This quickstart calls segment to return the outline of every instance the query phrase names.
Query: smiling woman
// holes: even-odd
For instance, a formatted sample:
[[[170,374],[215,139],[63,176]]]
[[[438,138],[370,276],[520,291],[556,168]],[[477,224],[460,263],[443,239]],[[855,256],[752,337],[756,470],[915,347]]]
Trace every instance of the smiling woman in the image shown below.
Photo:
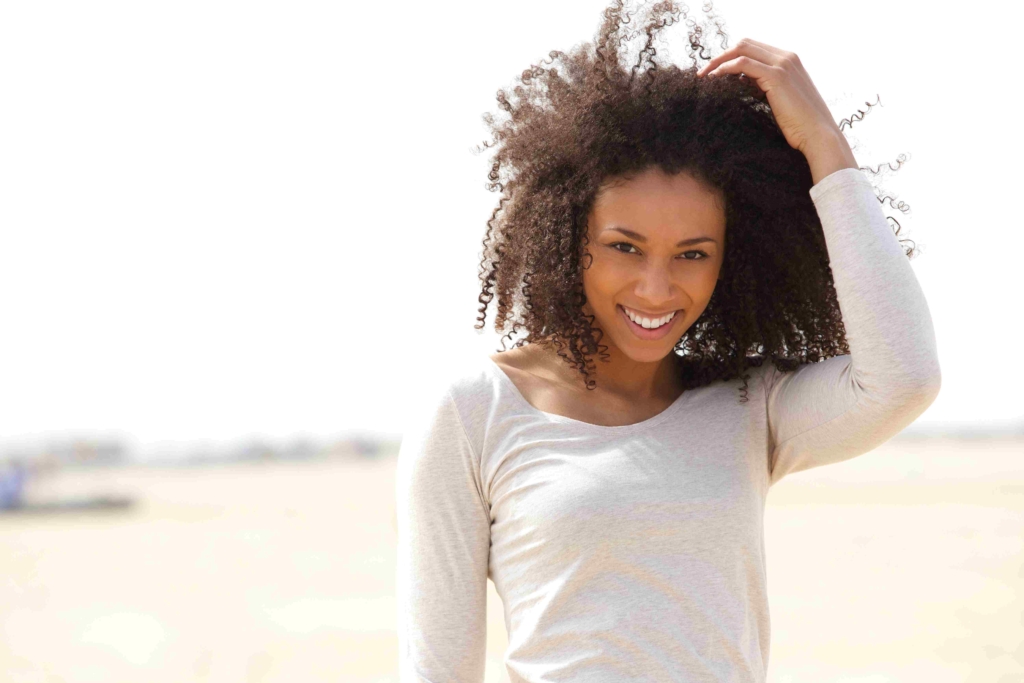
[[[790,473],[848,459],[873,449],[906,427],[933,402],[941,385],[934,332],[925,297],[872,188],[795,54],[746,39],[714,58],[709,75],[654,61],[654,36],[682,14],[673,2],[658,2],[636,25],[618,1],[607,10],[596,40],[524,72],[511,100],[499,90],[505,121],[490,117],[496,150],[489,180],[502,195],[485,232],[479,326],[497,295],[496,329],[525,333],[513,347],[454,371],[407,424],[397,468],[399,658],[402,683],[481,683],[484,665],[487,578],[491,578],[504,605],[509,642],[505,663],[511,683],[650,681],[765,683],[770,639],[763,519],[768,488]],[[645,39],[634,65],[624,65],[619,51],[639,35]],[[703,60],[702,29],[691,24],[688,46]]]

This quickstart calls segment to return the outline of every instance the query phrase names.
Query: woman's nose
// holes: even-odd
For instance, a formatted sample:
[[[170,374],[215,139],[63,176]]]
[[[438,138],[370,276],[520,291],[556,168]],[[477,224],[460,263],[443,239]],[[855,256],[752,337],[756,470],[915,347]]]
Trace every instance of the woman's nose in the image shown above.
[[[636,295],[640,300],[648,303],[653,308],[659,308],[662,304],[671,300],[674,294],[671,270],[666,266],[654,264],[645,266],[640,274],[635,291]]]

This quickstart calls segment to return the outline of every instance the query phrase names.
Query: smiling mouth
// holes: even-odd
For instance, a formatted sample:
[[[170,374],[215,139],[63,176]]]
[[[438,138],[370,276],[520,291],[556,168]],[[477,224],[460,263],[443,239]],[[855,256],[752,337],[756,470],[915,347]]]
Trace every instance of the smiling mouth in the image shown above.
[[[622,306],[629,318],[645,329],[657,329],[671,321],[679,311],[677,310],[655,315],[648,315],[638,310]],[[646,321],[650,327],[642,323]]]
[[[656,340],[666,336],[674,327],[676,321],[680,316],[681,311],[676,311],[668,321],[661,325],[655,328],[646,328],[631,319],[623,306],[620,303],[617,307],[630,330],[638,337],[645,340]]]

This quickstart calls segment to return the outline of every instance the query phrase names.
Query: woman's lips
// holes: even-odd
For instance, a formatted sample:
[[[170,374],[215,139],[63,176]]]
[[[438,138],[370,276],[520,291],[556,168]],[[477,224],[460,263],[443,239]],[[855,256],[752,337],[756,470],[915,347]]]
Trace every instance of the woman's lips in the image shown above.
[[[671,320],[667,323],[655,329],[647,329],[633,322],[629,317],[621,305],[617,305],[620,314],[633,333],[638,337],[645,340],[656,340],[667,336],[680,316],[680,311],[677,311]]]

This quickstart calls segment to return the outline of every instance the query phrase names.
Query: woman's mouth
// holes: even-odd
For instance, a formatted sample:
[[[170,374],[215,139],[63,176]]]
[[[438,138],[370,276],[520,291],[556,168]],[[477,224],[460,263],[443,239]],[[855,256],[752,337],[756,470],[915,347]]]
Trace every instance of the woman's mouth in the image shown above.
[[[622,305],[617,305],[617,309],[629,328],[638,338],[646,340],[656,340],[665,337],[672,330],[679,315],[680,311],[676,311],[671,314],[671,318],[665,321],[666,316],[662,316],[651,323],[655,324],[662,321],[662,324],[656,327],[646,328],[632,320],[626,310]],[[638,320],[642,318],[637,316]]]

